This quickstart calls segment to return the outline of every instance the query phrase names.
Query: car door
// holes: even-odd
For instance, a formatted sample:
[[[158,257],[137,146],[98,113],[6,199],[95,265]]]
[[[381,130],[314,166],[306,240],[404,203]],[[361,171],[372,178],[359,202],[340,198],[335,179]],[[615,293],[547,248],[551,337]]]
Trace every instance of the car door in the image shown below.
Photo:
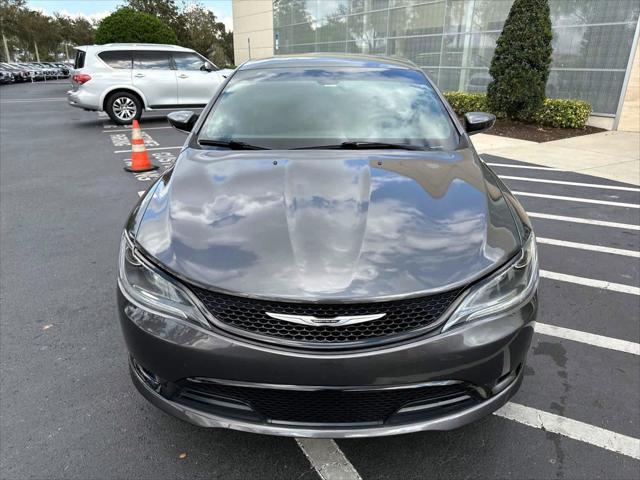
[[[182,106],[202,106],[208,103],[221,84],[223,79],[216,66],[203,57],[193,52],[173,52],[174,65],[176,69],[177,82],[178,86],[178,103]]]
[[[178,104],[177,86],[176,74],[172,67],[169,51],[138,50],[133,52],[133,60],[132,81],[134,86],[141,90],[147,101],[148,106],[152,108],[156,107],[173,106]]]

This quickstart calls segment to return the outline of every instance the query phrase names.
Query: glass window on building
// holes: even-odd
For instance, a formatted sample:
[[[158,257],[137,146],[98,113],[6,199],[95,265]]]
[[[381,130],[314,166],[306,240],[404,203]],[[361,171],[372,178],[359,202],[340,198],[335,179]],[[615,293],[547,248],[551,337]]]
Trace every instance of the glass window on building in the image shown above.
[[[514,0],[274,0],[274,30],[278,40],[277,54],[320,52],[339,52],[403,56],[420,66],[442,90],[485,92],[491,78],[488,72],[496,42]],[[639,0],[549,0],[554,34],[553,43],[554,51],[551,73],[547,86],[547,95],[551,97],[582,99],[592,103],[594,113],[607,116],[615,115],[622,89],[640,12]]]

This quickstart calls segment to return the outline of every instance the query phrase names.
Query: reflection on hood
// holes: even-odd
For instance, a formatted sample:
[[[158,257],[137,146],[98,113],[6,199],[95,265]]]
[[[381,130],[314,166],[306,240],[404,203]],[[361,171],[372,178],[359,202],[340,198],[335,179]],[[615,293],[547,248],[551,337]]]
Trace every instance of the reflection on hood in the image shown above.
[[[189,150],[180,158],[171,177],[157,187],[138,229],[137,240],[147,252],[180,276],[210,288],[260,296],[316,299],[381,297],[444,289],[466,283],[506,261],[518,249],[517,233],[511,213],[498,189],[468,150],[455,152],[393,151],[278,151],[243,152]]]

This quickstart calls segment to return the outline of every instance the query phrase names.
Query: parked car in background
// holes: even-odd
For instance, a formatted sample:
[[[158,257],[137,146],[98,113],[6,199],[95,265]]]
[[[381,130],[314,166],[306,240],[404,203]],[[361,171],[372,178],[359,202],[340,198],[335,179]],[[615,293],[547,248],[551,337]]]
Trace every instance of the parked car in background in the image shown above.
[[[14,73],[8,69],[0,67],[0,84],[3,84],[14,83],[15,81]]]
[[[28,70],[15,66],[17,65],[1,62],[0,65],[0,69],[8,71],[12,73],[16,82],[21,82],[30,81],[30,76]]]
[[[42,80],[46,79],[46,74],[45,70],[41,67],[30,63],[18,63],[17,66],[23,68],[27,70],[33,80]]]
[[[72,89],[67,92],[70,105],[87,110],[105,111],[116,124],[128,124],[141,117],[143,111],[149,110],[182,107],[204,107],[232,70],[221,70],[209,60],[190,49],[172,45],[146,44],[108,44],[76,47],[76,55],[72,81]]]
[[[201,115],[186,111],[169,113],[169,122],[191,134],[175,164],[143,196],[126,224],[120,250],[118,288],[120,320],[129,351],[132,378],[139,391],[156,406],[186,421],[202,426],[302,437],[360,437],[456,428],[490,414],[508,401],[522,381],[537,312],[538,263],[535,236],[524,209],[500,179],[477,155],[468,136],[491,128],[496,116],[481,112],[467,113],[462,125],[435,86],[416,64],[387,57],[312,54],[250,61],[237,68]]]
[[[69,76],[69,68],[60,63],[49,62],[45,62],[41,64],[51,69],[55,74],[58,78],[65,78]]]

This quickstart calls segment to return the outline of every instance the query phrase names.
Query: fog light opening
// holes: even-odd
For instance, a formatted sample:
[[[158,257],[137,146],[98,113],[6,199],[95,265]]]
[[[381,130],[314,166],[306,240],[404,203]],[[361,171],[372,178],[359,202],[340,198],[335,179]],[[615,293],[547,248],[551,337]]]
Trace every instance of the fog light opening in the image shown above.
[[[495,395],[499,393],[512,383],[516,379],[520,372],[523,364],[519,364],[515,369],[505,374],[498,379],[495,385],[491,391],[492,395]]]
[[[162,386],[162,382],[160,378],[156,375],[150,371],[139,364],[136,360],[132,358],[131,360],[134,367],[136,371],[144,382],[156,392],[160,392]]]

